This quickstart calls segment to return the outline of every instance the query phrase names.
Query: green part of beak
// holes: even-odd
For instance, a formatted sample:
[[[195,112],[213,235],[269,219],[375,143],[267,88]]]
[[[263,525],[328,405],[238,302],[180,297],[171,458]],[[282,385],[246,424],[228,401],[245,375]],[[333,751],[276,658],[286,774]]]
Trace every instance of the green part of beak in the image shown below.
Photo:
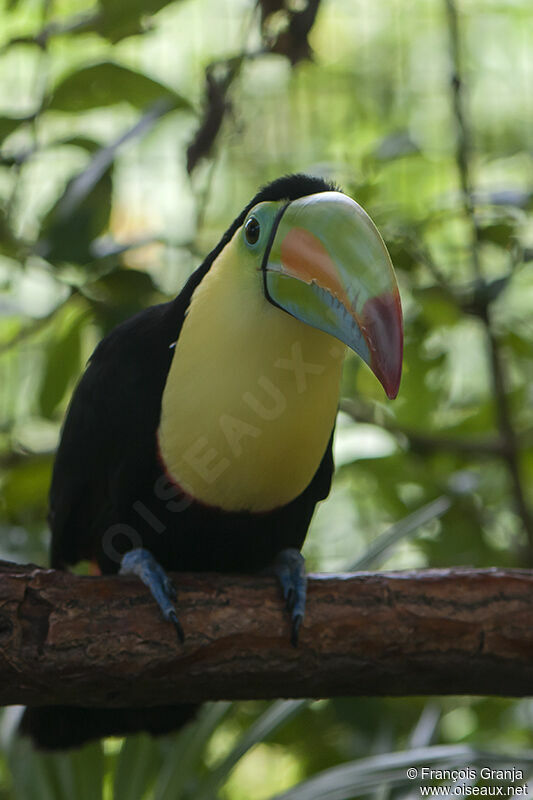
[[[403,345],[402,318],[398,287],[388,251],[376,227],[368,215],[354,200],[339,192],[325,192],[298,199],[288,204],[281,218],[265,264],[265,289],[270,301],[298,319],[337,338],[359,354],[377,376],[389,397],[396,397],[400,382]]]

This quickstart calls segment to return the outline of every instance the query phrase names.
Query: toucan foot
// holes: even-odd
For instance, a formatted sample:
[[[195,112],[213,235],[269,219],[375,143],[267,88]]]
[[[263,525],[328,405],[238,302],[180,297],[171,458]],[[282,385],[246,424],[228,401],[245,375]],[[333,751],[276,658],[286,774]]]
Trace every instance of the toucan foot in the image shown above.
[[[128,552],[123,556],[120,569],[120,574],[132,574],[138,576],[148,588],[159,607],[165,619],[173,623],[179,640],[183,643],[185,636],[174,605],[177,598],[177,591],[172,581],[158,562],[148,550],[141,548],[137,548]]]
[[[297,648],[300,628],[305,614],[307,580],[305,570],[305,560],[297,548],[288,548],[279,552],[274,565],[274,572],[281,585],[287,609],[291,616],[291,644]]]

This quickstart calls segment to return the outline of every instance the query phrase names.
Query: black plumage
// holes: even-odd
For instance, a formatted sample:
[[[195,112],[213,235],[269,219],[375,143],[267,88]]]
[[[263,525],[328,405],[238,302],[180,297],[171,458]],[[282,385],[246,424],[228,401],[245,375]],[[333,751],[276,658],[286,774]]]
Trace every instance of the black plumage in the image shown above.
[[[183,321],[193,294],[213,262],[243,222],[248,210],[263,200],[289,200],[335,188],[323,180],[295,174],[278,180],[260,190],[191,277],[175,300],[147,309],[120,325],[98,345],[73,396],[65,422],[55,464],[50,496],[51,565],[59,569],[83,559],[96,560],[104,573],[118,572],[121,553],[133,546],[148,548],[165,569],[181,571],[251,571],[265,568],[283,548],[302,547],[316,503],[328,495],[333,470],[332,437],[310,485],[289,504],[266,513],[230,512],[212,508],[186,497],[166,478],[158,455],[156,433],[159,422],[163,390]],[[192,707],[183,706],[168,708],[115,710],[52,708],[27,709],[22,728],[42,747],[76,746],[85,739],[138,730],[165,732],[182,724],[192,714]]]

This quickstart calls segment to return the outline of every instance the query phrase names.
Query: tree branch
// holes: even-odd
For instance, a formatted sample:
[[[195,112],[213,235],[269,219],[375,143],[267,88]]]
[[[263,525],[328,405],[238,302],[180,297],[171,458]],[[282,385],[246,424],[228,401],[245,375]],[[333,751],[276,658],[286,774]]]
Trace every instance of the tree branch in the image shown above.
[[[496,410],[497,422],[501,437],[505,444],[503,457],[506,462],[516,509],[520,517],[527,536],[528,543],[527,564],[533,566],[533,515],[528,504],[521,471],[519,444],[513,422],[506,387],[506,378],[502,355],[491,324],[490,309],[487,308],[482,318],[485,324],[491,369],[494,401]]]
[[[484,325],[487,342],[496,414],[496,422],[504,448],[502,454],[507,467],[516,510],[521,519],[528,541],[527,563],[533,567],[533,515],[528,504],[521,467],[517,438],[513,422],[508,395],[508,385],[499,344],[491,321],[491,297],[482,271],[480,229],[476,215],[475,196],[471,174],[472,142],[471,129],[465,101],[460,52],[461,47],[458,15],[455,0],[445,0],[448,23],[452,67],[451,84],[453,109],[457,132],[456,162],[462,190],[464,215],[471,228],[471,261],[473,271],[478,287],[477,309],[473,309]]]
[[[452,64],[451,84],[453,110],[456,126],[457,141],[456,146],[456,160],[461,187],[464,213],[471,226],[472,241],[471,246],[471,256],[474,273],[476,278],[481,279],[482,275],[478,246],[480,242],[480,231],[476,216],[472,183],[470,162],[472,153],[472,145],[470,129],[467,118],[465,107],[461,60],[461,46],[459,30],[459,20],[455,0],[444,0],[448,19],[448,25],[450,44],[450,52]]]
[[[163,621],[146,589],[133,577],[79,577],[68,573],[0,562],[0,703],[61,704],[124,706],[229,699],[355,695],[490,694],[514,696],[533,694],[533,574],[527,571],[455,569],[313,577],[309,582],[308,609],[298,650],[289,645],[289,624],[273,577],[178,574],[180,616],[187,636],[184,646],[178,643],[173,626]]]

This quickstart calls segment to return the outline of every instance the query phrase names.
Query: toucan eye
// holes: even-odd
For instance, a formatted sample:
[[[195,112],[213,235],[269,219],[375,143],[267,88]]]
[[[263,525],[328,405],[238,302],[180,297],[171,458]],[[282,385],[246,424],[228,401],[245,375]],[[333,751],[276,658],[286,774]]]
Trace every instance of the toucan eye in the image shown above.
[[[256,244],[259,238],[260,232],[260,225],[257,219],[252,216],[247,221],[244,228],[245,236],[247,243],[251,245]]]

